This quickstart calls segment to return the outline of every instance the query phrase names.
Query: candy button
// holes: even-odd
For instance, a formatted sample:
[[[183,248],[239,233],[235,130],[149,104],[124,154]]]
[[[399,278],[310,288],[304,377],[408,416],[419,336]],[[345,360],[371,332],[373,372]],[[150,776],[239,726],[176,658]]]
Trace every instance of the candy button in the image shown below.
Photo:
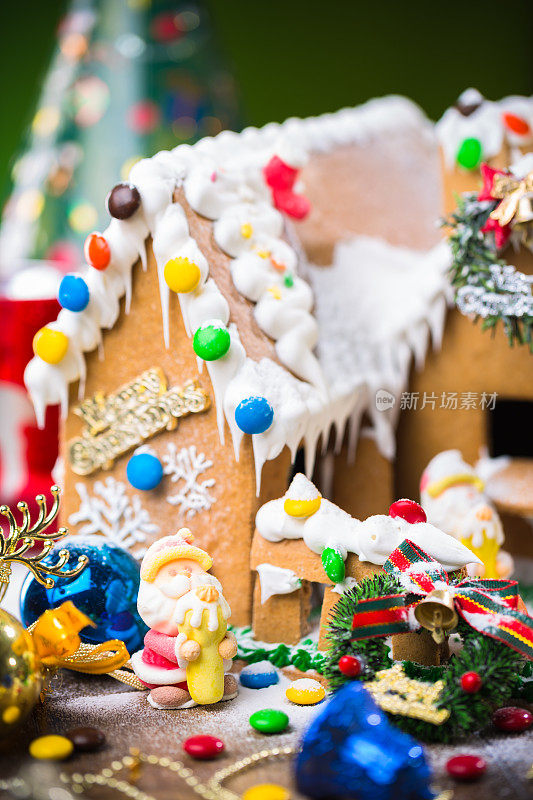
[[[497,729],[507,732],[521,732],[526,730],[533,724],[533,714],[525,709],[517,707],[503,707],[495,711],[492,717],[492,721]]]
[[[62,307],[73,312],[79,312],[85,309],[88,304],[90,297],[89,289],[85,281],[81,276],[73,275],[65,275],[61,281],[58,293],[58,300]]]
[[[242,800],[290,800],[290,792],[283,786],[276,784],[259,784],[251,787],[242,794]]]
[[[245,223],[241,225],[241,236],[246,239],[250,239],[252,237],[253,233],[253,226],[249,223]]]
[[[273,709],[263,709],[252,714],[249,719],[250,726],[261,733],[278,733],[283,731],[288,727],[289,721],[288,715],[281,711]]]
[[[183,750],[192,757],[198,760],[206,760],[213,759],[224,751],[225,747],[223,741],[216,737],[209,735],[198,735],[189,738],[182,743]]]
[[[164,279],[171,291],[178,293],[188,293],[196,289],[200,282],[201,278],[200,268],[186,257],[176,257],[166,262],[164,269]]]
[[[41,760],[64,760],[70,756],[74,748],[72,741],[68,738],[58,735],[47,735],[35,739],[30,744],[29,749],[30,755],[35,758]]]
[[[139,453],[133,455],[128,462],[126,470],[127,479],[134,488],[145,491],[153,489],[157,487],[161,481],[163,476],[163,468],[161,463],[157,457],[149,453]]]
[[[426,514],[424,510],[419,504],[414,501],[405,498],[396,501],[389,507],[389,516],[394,518],[399,517],[412,524],[417,523],[426,522],[427,520]]]
[[[456,158],[458,164],[465,169],[470,170],[476,169],[479,165],[482,159],[482,147],[481,143],[477,138],[471,137],[464,140],[459,149]]]
[[[354,656],[346,655],[339,659],[338,665],[340,672],[347,677],[354,678],[360,675],[362,667],[360,659]]]
[[[105,734],[99,729],[92,727],[80,727],[69,730],[65,736],[72,742],[76,751],[83,752],[90,752],[102,747],[106,740]]]
[[[269,661],[264,660],[259,662],[245,666],[240,674],[240,682],[244,687],[254,689],[261,689],[279,683],[279,676],[277,670]]]
[[[67,352],[69,341],[67,336],[63,333],[45,326],[36,333],[33,339],[33,350],[35,354],[48,364],[57,364],[64,358]]]
[[[461,687],[463,691],[469,694],[475,694],[481,689],[482,685],[482,680],[478,673],[473,671],[462,674],[460,681]]]
[[[519,136],[526,136],[531,133],[531,129],[527,121],[517,115],[510,113],[505,113],[502,115],[505,126],[513,133]]]
[[[321,496],[308,500],[297,500],[289,498],[286,498],[284,502],[284,512],[293,517],[308,517],[314,514],[320,508],[321,502]]]
[[[19,719],[21,712],[19,708],[14,705],[12,705],[5,708],[2,714],[2,720],[5,724],[10,725],[15,723]]]
[[[121,220],[128,219],[136,212],[140,205],[141,201],[141,197],[139,191],[134,185],[127,183],[120,183],[115,186],[108,195],[106,201],[107,207],[110,215],[115,218]]]
[[[316,680],[305,678],[294,680],[286,691],[286,697],[292,702],[299,705],[313,705],[320,702],[324,699],[326,693],[324,687]]]
[[[257,434],[265,432],[271,425],[273,420],[274,414],[272,407],[268,401],[263,396],[255,396],[244,399],[240,402],[235,411],[235,420],[238,426],[244,433],[251,434]]]
[[[110,263],[111,255],[109,244],[103,236],[96,232],[91,234],[86,238],[84,246],[84,255],[89,265],[100,271],[105,270]]]
[[[193,348],[196,355],[201,358],[207,361],[213,361],[219,359],[227,353],[231,344],[231,340],[230,335],[226,327],[221,322],[215,321],[205,323],[199,327],[194,335],[193,342]]]
[[[486,761],[482,758],[476,755],[470,754],[462,754],[452,757],[446,764],[446,770],[451,776],[458,780],[469,781],[477,779],[486,771],[487,765]]]

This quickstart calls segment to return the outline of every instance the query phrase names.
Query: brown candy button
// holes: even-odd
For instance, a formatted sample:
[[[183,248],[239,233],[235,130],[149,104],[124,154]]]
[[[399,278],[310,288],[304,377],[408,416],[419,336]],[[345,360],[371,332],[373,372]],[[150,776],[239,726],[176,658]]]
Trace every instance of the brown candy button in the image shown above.
[[[130,218],[136,212],[140,205],[141,201],[141,197],[139,191],[134,185],[127,183],[119,183],[110,192],[107,197],[107,207],[110,214],[114,218],[122,220]]]
[[[72,742],[76,751],[83,752],[88,752],[93,751],[99,748],[105,743],[106,739],[105,734],[99,729],[91,727],[80,727],[69,730],[65,735]]]
[[[456,102],[455,107],[459,112],[462,116],[467,117],[473,114],[483,103],[483,99],[473,102],[462,102],[460,99]]]

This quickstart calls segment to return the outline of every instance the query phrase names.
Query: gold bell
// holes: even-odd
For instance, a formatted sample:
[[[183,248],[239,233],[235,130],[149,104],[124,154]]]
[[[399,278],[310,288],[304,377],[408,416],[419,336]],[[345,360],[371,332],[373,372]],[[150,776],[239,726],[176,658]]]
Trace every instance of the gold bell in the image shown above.
[[[422,627],[432,632],[432,637],[437,644],[441,644],[445,638],[445,634],[455,628],[457,624],[458,618],[454,608],[453,596],[448,589],[436,589],[431,592],[417,604],[414,610],[415,617]]]
[[[533,198],[530,196],[525,196],[520,198],[518,205],[517,211],[514,218],[514,223],[530,223],[533,219]]]

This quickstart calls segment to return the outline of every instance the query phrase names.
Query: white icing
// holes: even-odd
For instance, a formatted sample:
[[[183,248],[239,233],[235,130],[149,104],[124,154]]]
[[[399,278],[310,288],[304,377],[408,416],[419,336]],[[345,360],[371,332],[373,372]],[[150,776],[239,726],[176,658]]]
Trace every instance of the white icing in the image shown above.
[[[300,678],[291,682],[290,687],[292,689],[296,689],[297,691],[310,692],[315,692],[319,691],[323,688],[321,684],[317,681],[313,679],[309,678]]]
[[[464,139],[473,137],[478,139],[482,146],[482,159],[486,160],[495,156],[500,152],[505,141],[519,153],[518,148],[529,145],[533,140],[533,97],[511,96],[504,98],[497,103],[486,100],[474,89],[467,89],[459,99],[466,104],[482,101],[481,106],[468,116],[463,116],[457,108],[451,107],[446,111],[436,126],[437,135],[442,146],[447,167],[452,168],[455,164],[457,153]],[[503,113],[511,113],[525,120],[529,127],[529,131],[523,135],[511,131],[504,123]]]
[[[280,540],[302,538],[309,549],[320,555],[325,548],[333,548],[345,560],[349,552],[354,553],[362,560],[382,566],[390,555],[405,539],[409,539],[422,548],[447,570],[454,570],[472,562],[479,562],[478,558],[458,541],[429,523],[410,524],[398,517],[394,518],[384,515],[374,515],[363,521],[355,519],[328,500],[322,499],[319,510],[309,518],[295,519],[286,514],[283,509],[284,497],[264,504],[256,514],[256,528],[265,539],[275,542]]]
[[[189,519],[199,512],[210,509],[215,501],[211,491],[215,484],[215,479],[211,477],[202,479],[202,474],[213,466],[213,462],[205,457],[204,453],[199,453],[194,445],[182,448],[178,451],[175,443],[172,441],[167,444],[167,452],[162,457],[164,467],[163,471],[165,475],[170,475],[172,484],[178,484],[174,493],[166,497],[167,503],[179,507],[179,511]]]
[[[201,628],[204,611],[207,612],[207,629],[212,632],[217,630],[219,624],[218,617],[219,608],[225,621],[229,618],[231,611],[229,606],[222,593],[222,588],[219,582],[214,576],[207,574],[193,574],[191,581],[191,590],[176,601],[174,613],[174,620],[177,625],[184,624],[186,614],[191,611],[190,624],[192,628]],[[200,586],[214,586],[218,592],[218,598],[211,602],[203,601],[197,596],[196,591]]]
[[[295,500],[307,501],[308,500],[315,500],[321,496],[318,490],[310,480],[306,476],[301,473],[297,473],[292,480],[290,486],[285,494],[285,498]]]
[[[436,126],[437,135],[442,146],[446,165],[450,169],[455,166],[457,154],[462,143],[467,138],[477,138],[481,143],[483,160],[490,159],[499,153],[502,147],[504,139],[504,129],[498,104],[484,99],[478,108],[469,116],[465,116],[455,107],[449,107]],[[466,90],[459,99],[466,104],[483,99],[476,90]]]
[[[301,587],[301,580],[294,571],[267,563],[262,563],[256,567],[259,576],[261,591],[261,604],[264,604],[271,597],[275,595],[290,594]]]
[[[267,660],[263,660],[258,662],[244,666],[240,674],[251,675],[258,675],[277,674],[277,670],[274,665]]]
[[[87,485],[81,482],[75,484],[81,502],[78,510],[69,516],[68,521],[70,525],[81,525],[78,532],[82,535],[100,534],[113,543],[125,549],[133,550],[133,555],[139,559],[145,554],[144,542],[159,532],[159,527],[151,521],[148,511],[144,508],[138,495],[128,495],[125,484],[108,475],[103,481],[96,481],[93,486],[93,495],[89,494]]]
[[[336,245],[332,268],[308,266],[306,276],[312,285],[316,302],[315,312],[320,331],[317,349],[319,360],[328,384],[337,430],[337,449],[341,443],[346,422],[350,419],[349,456],[354,457],[361,415],[366,410],[372,419],[376,441],[382,453],[390,458],[394,455],[395,443],[394,429],[399,411],[398,398],[407,385],[412,355],[419,369],[424,362],[430,330],[434,348],[440,347],[449,290],[447,271],[450,261],[449,247],[443,243],[426,252],[393,246],[382,240],[364,236],[355,236]],[[389,407],[376,406],[376,394],[383,390],[391,394]]]
[[[364,143],[373,137],[401,129],[423,131],[432,138],[432,127],[412,102],[392,96],[321,117],[269,125],[260,130],[249,128],[239,134],[228,132],[139,161],[132,169],[129,178],[140,192],[142,203],[136,213],[126,221],[112,220],[103,234],[111,249],[111,263],[103,273],[89,268],[83,273],[91,291],[88,307],[77,314],[61,313],[54,325],[69,336],[68,353],[59,365],[49,365],[36,356],[26,367],[25,380],[42,426],[47,405],[59,403],[64,417],[68,410],[68,384],[80,379],[80,397],[84,392],[85,352],[102,346],[101,329],[111,328],[119,318],[122,297],[128,313],[131,300],[132,267],[139,260],[146,266],[145,238],[152,235],[159,280],[165,344],[169,343],[169,291],[162,274],[168,259],[183,255],[199,265],[202,279],[196,291],[178,297],[187,333],[191,336],[200,324],[213,319],[229,325],[232,346],[222,359],[207,363],[215,397],[218,428],[223,441],[225,419],[230,429],[237,459],[243,435],[234,421],[235,408],[243,399],[255,394],[264,396],[274,408],[274,422],[267,432],[252,436],[258,493],[263,462],[276,457],[287,445],[293,454],[302,442],[306,450],[306,472],[312,472],[318,439],[327,441],[331,425],[335,425],[339,446],[345,426],[349,425],[351,451],[355,449],[360,417],[373,398],[367,383],[378,367],[372,352],[366,373],[338,371],[335,389],[326,397],[323,354],[319,362],[313,352],[315,345],[324,354],[312,310],[313,299],[309,287],[296,273],[298,258],[294,249],[283,240],[283,218],[272,206],[271,194],[261,173],[264,166],[276,152],[295,168],[302,165],[310,152],[323,152],[348,143]],[[214,222],[214,240],[232,257],[231,270],[237,289],[256,304],[254,313],[259,326],[275,340],[276,353],[283,367],[266,358],[256,364],[245,353],[236,327],[230,323],[229,305],[210,276],[208,263],[190,234],[183,209],[172,202],[174,190],[182,184],[190,206]],[[379,373],[407,370],[411,348],[422,358],[427,338],[425,320],[429,315],[438,330],[443,313],[441,298],[435,292],[425,313],[420,302],[420,321],[416,321],[416,335],[407,341],[383,344],[379,354]],[[377,440],[383,452],[391,456],[393,448],[391,421],[373,414]],[[286,286],[271,260],[285,264],[295,281],[292,287]],[[249,236],[243,236],[242,224],[250,223]],[[270,251],[270,256],[263,260],[257,251]],[[335,276],[329,270],[329,289]]]

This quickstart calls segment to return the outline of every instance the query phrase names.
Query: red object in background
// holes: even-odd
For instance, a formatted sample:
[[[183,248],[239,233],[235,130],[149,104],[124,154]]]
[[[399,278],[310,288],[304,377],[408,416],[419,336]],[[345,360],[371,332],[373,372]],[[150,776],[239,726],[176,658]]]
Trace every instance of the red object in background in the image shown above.
[[[310,213],[311,205],[307,198],[295,192],[294,187],[300,171],[286,163],[278,156],[274,154],[263,170],[265,181],[272,191],[273,203],[277,209],[296,219],[303,219]]]
[[[42,326],[56,317],[60,309],[57,299],[22,300],[0,297],[0,502],[14,507],[17,501],[25,500],[32,511],[36,512],[35,495],[42,493],[48,494],[52,481],[51,474],[58,452],[58,410],[55,406],[48,409],[44,430],[38,430],[32,405],[25,388],[23,378],[25,367],[33,356],[32,345],[33,336]]]
[[[474,694],[478,692],[482,687],[482,680],[478,673],[473,671],[469,671],[464,673],[461,677],[460,681],[462,690],[469,694]]]

